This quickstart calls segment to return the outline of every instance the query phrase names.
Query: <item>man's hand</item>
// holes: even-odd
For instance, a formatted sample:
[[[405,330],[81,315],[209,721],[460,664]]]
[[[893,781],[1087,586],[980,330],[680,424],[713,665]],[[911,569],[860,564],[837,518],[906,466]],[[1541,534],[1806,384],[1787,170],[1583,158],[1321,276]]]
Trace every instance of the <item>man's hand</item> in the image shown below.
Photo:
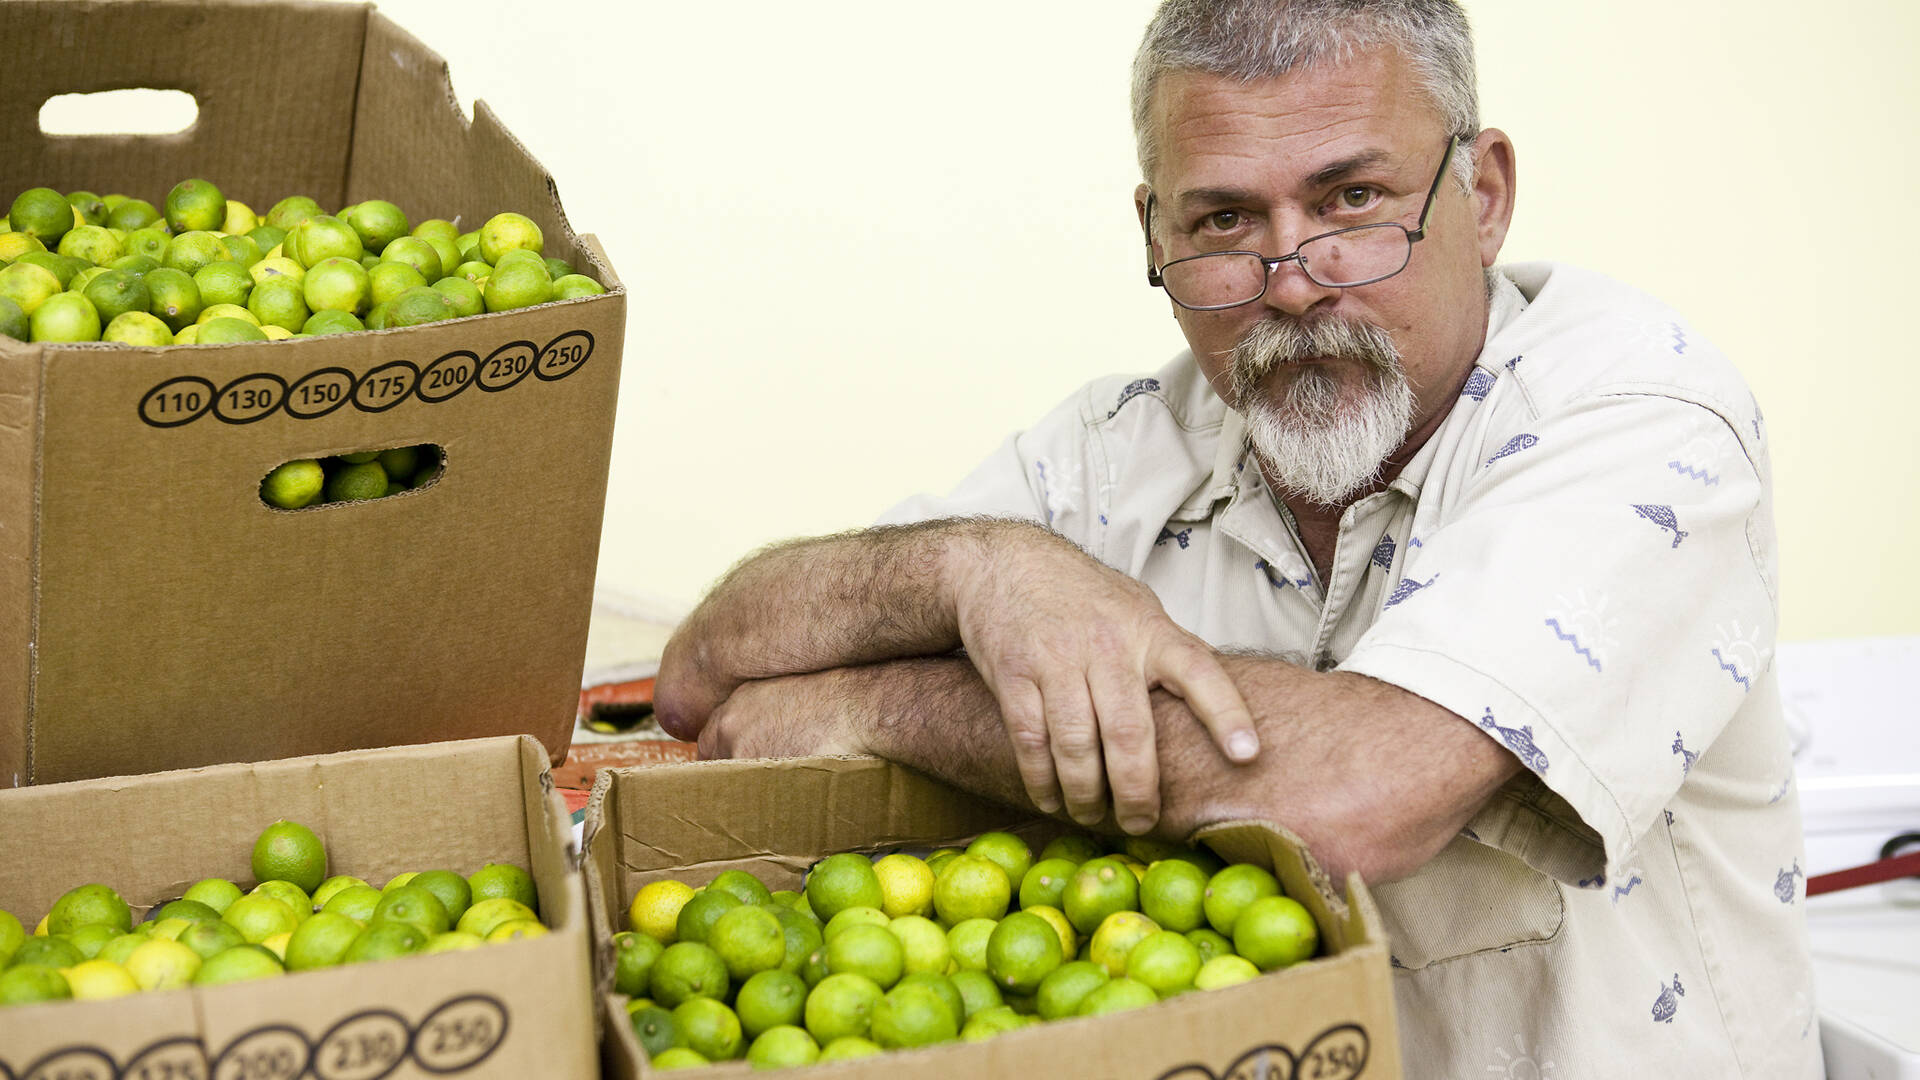
[[[1094,560],[1058,536],[1033,527],[1006,526],[978,539],[973,557],[957,560],[952,602],[962,643],[997,700],[1029,800],[1044,813],[1064,809],[1084,826],[1101,821],[1110,790],[1117,824],[1128,833],[1144,833],[1154,826],[1160,811],[1160,779],[1150,692],[1159,688],[1180,697],[1232,763],[1250,762],[1260,749],[1252,717],[1237,687],[1209,646],[1174,623],[1148,587]]]

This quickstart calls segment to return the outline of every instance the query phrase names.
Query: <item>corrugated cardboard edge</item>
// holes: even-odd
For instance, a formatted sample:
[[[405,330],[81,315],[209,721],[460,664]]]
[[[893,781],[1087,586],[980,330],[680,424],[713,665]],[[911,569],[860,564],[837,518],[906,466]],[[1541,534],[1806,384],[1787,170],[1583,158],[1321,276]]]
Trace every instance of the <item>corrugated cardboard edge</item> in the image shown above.
[[[607,891],[612,866],[602,867],[602,859],[617,862],[617,853],[609,855],[610,845],[595,845],[595,837],[607,819],[606,801],[611,797],[612,771],[604,769],[597,774],[586,805],[582,831],[581,872],[588,905],[593,981],[594,1017],[596,1042],[604,1044],[607,1038],[600,1002],[612,990],[614,971],[614,951],[612,943],[614,918],[602,898],[613,895]]]
[[[44,350],[38,346],[0,338],[0,597],[8,598],[8,608],[0,618],[0,686],[10,686],[0,709],[0,788],[33,782],[33,708],[34,653],[37,636],[39,579],[41,434],[44,428]]]

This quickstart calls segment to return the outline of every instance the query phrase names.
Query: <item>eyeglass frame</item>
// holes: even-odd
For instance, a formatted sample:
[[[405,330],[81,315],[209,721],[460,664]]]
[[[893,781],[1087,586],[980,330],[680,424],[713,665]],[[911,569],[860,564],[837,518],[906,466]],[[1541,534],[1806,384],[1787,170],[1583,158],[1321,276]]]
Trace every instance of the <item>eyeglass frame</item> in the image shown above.
[[[1264,265],[1261,290],[1249,299],[1228,304],[1199,306],[1183,303],[1168,290],[1167,297],[1182,308],[1197,311],[1229,310],[1259,301],[1270,288],[1272,275],[1284,262],[1297,261],[1308,278],[1325,288],[1351,288],[1372,284],[1396,276],[1410,264],[1412,245],[1425,237],[1436,197],[1463,136],[1455,134],[1450,137],[1420,214],[1418,228],[1410,229],[1398,222],[1379,222],[1347,227],[1315,235],[1300,242],[1290,254],[1270,258],[1259,252],[1239,250],[1200,253],[1175,259],[1159,265],[1155,264],[1151,226],[1156,194],[1149,189],[1143,221],[1148,260],[1147,277],[1149,286],[1165,289],[1163,271],[1168,267],[1200,259],[1231,255],[1253,256]],[[1310,244],[1339,235],[1388,226],[1399,228],[1407,235],[1408,255],[1400,267],[1389,273],[1360,281],[1337,285],[1322,282],[1311,273],[1300,250]]]

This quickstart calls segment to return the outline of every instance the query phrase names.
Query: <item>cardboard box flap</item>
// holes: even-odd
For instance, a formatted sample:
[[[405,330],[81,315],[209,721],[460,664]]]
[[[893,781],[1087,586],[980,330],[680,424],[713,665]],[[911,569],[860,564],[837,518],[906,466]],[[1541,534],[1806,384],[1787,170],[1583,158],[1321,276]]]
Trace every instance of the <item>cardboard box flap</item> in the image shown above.
[[[265,214],[261,201],[301,192],[337,206],[354,123],[353,107],[368,9],[365,5],[328,3],[259,4],[237,0],[167,0],[138,4],[18,0],[6,6],[9,25],[32,28],[31,38],[16,34],[6,60],[8,93],[0,95],[0,190],[16,193],[34,186],[133,194],[157,202],[173,184],[190,177],[205,178]],[[198,119],[184,132],[157,136],[119,135],[49,136],[40,129],[40,109],[55,95],[144,88],[186,91],[197,101]],[[244,52],[273,62],[243,63],[226,56],[220,42],[244,43]]]
[[[18,356],[0,363],[0,462],[20,462],[23,468],[0,468],[0,596],[11,600],[0,608],[0,787],[18,786],[27,780],[29,754],[33,624],[38,605],[30,600],[36,589],[34,557],[37,516],[39,412],[37,348],[0,337],[0,356]]]
[[[384,198],[422,217],[431,215],[454,220],[462,231],[476,229],[491,215],[510,210],[531,217],[544,233],[545,254],[574,264],[591,263],[596,279],[609,284],[605,262],[583,247],[567,220],[552,177],[505,127],[485,101],[476,100],[470,125],[459,106],[446,61],[392,21],[374,11],[367,24],[347,200]]]

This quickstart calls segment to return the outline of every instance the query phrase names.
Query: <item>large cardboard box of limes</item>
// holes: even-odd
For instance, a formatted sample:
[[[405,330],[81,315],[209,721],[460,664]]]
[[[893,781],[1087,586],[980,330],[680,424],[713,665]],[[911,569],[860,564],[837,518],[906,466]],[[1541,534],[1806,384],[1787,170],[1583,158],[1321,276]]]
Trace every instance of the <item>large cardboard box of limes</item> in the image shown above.
[[[135,195],[158,204],[178,180],[203,177],[262,213],[283,196],[308,194],[329,210],[375,197],[397,202],[413,221],[442,216],[467,230],[508,209],[530,216],[545,233],[545,250],[605,284],[608,294],[405,329],[259,343],[143,349],[104,344],[26,345],[0,337],[0,787],[439,739],[532,732],[558,761],[571,736],[591,603],[621,358],[627,296],[597,246],[571,229],[551,178],[481,101],[468,121],[453,97],[445,61],[368,5],[270,0],[11,0],[0,7],[0,170],[0,198],[33,186]],[[261,478],[288,460],[426,444],[442,450],[445,469],[433,485],[380,499],[283,512],[261,500]],[[185,90],[198,102],[197,121],[168,136],[54,136],[41,132],[40,109],[52,96],[130,88]]]
[[[808,1076],[897,1080],[1030,1076],[1176,1080],[1270,1077],[1276,1080],[1391,1080],[1402,1076],[1386,940],[1371,897],[1356,875],[1337,891],[1288,833],[1260,822],[1211,826],[1197,837],[1229,861],[1258,863],[1275,871],[1284,889],[1314,913],[1326,955],[1236,986],[1187,994],[1135,1012],[1038,1024],[977,1043],[959,1042],[817,1066]],[[587,807],[584,870],[596,938],[597,987],[603,1019],[604,1074],[630,1080],[655,1076],[625,1017],[625,997],[612,992],[611,933],[626,928],[626,909],[641,886],[668,877],[699,886],[731,867],[749,870],[772,888],[799,888],[809,865],[834,852],[924,851],[959,845],[988,830],[1008,830],[1024,837],[1035,850],[1064,830],[1061,824],[971,796],[910,770],[878,759],[821,757],[783,761],[712,762],[602,770]],[[710,1075],[746,1076],[747,1064],[735,1061]]]
[[[265,1080],[460,1077],[594,1077],[597,1070],[590,978],[588,918],[569,816],[548,775],[544,750],[525,735],[363,751],[0,791],[5,857],[0,859],[0,906],[31,927],[65,890],[93,881],[113,886],[139,915],[209,875],[251,886],[250,852],[263,827],[283,817],[309,825],[327,846],[330,873],[348,873],[378,885],[406,870],[446,869],[468,875],[489,862],[507,862],[531,870],[548,935],[472,949],[294,973],[245,983],[135,994],[113,999],[0,1007],[0,1077],[22,1080]]]

